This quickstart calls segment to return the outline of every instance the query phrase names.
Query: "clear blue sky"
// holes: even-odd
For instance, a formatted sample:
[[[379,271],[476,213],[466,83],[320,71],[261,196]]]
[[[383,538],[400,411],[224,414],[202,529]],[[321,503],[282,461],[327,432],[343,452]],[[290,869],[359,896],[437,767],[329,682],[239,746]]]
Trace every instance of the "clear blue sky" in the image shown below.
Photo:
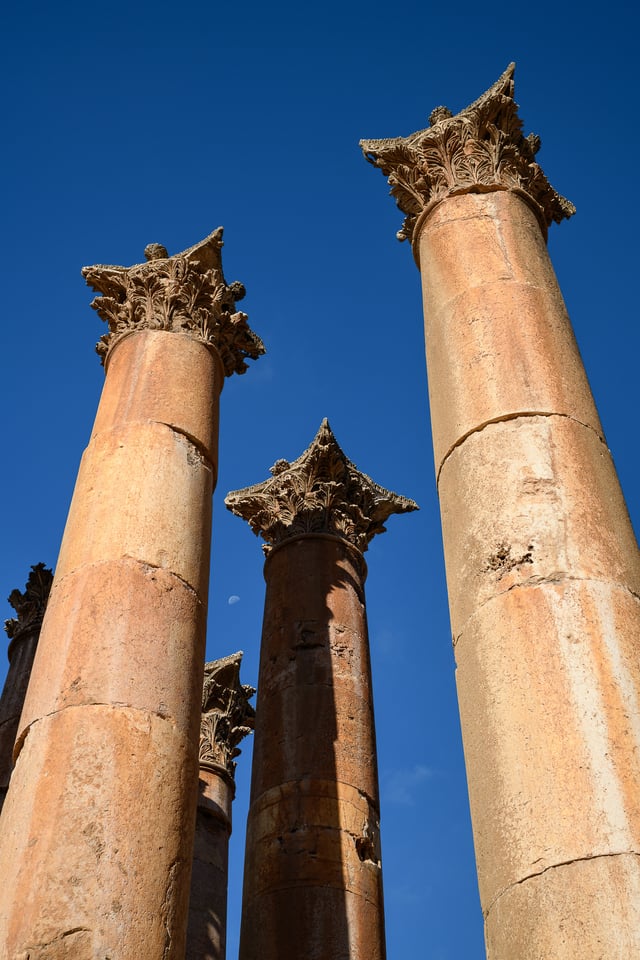
[[[394,240],[401,221],[381,174],[363,161],[358,138],[403,135],[425,126],[432,107],[444,103],[456,111],[475,99],[516,59],[516,95],[526,127],[542,136],[541,163],[553,186],[578,206],[576,218],[551,229],[550,248],[636,527],[640,521],[636,419],[639,342],[635,281],[638,271],[637,14],[617,0],[594,12],[568,4],[505,5],[349,2],[313,6],[248,2],[48,4],[25,1],[5,14],[2,44],[3,95],[2,368],[0,379],[4,425],[0,598],[24,583],[30,565],[40,560],[54,566],[81,452],[87,442],[104,375],[92,347],[103,331],[79,272],[83,264],[140,262],[145,244],[156,240],[175,254],[224,224],[226,278],[243,280],[249,292],[243,306],[269,352],[243,376],[227,381],[222,397],[219,482],[215,498],[208,651],[211,658],[245,650],[244,681],[255,683],[264,591],[261,547],[247,525],[223,509],[226,491],[264,480],[274,460],[299,456],[326,415],[346,454],[376,481],[420,502],[421,513],[390,518],[387,532],[370,546],[367,591],[377,716],[389,960],[482,960],[483,941],[460,739],[428,415],[419,278],[408,247]],[[250,749],[239,760],[231,870],[229,960],[235,960]]]

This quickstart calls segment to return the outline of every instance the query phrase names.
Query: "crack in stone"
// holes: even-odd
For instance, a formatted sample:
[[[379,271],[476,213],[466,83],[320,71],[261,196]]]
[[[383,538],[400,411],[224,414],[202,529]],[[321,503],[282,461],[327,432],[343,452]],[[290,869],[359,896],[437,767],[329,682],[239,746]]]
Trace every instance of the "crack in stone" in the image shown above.
[[[594,854],[590,856],[578,857],[564,861],[555,864],[551,864],[539,871],[529,874],[525,877],[512,883],[506,887],[497,894],[483,913],[486,922],[490,912],[494,907],[498,900],[502,898],[506,893],[518,886],[521,885],[534,878],[542,876],[548,872],[557,869],[577,863],[588,862],[594,860],[613,858],[623,856],[636,856],[640,857],[640,851],[632,850],[624,850],[607,853]]]
[[[436,484],[438,488],[442,471],[446,463],[453,453],[472,435],[481,432],[487,427],[494,424],[505,423],[513,420],[540,417],[550,418],[555,417],[569,420],[592,431],[608,452],[608,447],[602,435],[597,432],[594,427],[567,414],[552,411],[534,410],[532,411],[520,411],[487,420],[467,431],[451,446],[442,459],[440,466],[437,472]]]
[[[58,934],[50,940],[40,943],[35,943],[29,944],[24,948],[24,952],[19,955],[19,960],[37,960],[36,954],[32,955],[32,951],[36,951],[39,956],[42,951],[72,935],[85,932],[92,933],[91,928],[79,926],[62,932]]]
[[[187,581],[177,573],[168,568],[143,559],[137,558],[128,554],[124,554],[120,557],[84,563],[71,569],[61,578],[55,578],[54,585],[57,593],[61,585],[65,583],[70,577],[77,575],[79,571],[111,565],[118,564],[124,561],[133,563],[150,570],[159,570],[175,580],[193,594],[198,602],[203,606],[203,602],[195,588]]]
[[[183,862],[179,857],[170,864],[167,881],[167,887],[160,911],[165,929],[165,943],[163,951],[162,960],[167,960],[171,956],[172,948],[172,929],[171,927],[175,911],[173,902],[176,886],[176,875]]]
[[[619,581],[600,578],[575,576],[568,573],[558,573],[546,576],[533,576],[519,583],[513,584],[506,589],[500,591],[480,602],[467,619],[457,635],[452,638],[452,642],[454,649],[462,636],[469,622],[484,606],[505,595],[512,591],[529,588],[533,589],[547,585],[566,583],[590,583],[603,584],[620,590],[629,595],[636,601],[640,603],[640,595]]]

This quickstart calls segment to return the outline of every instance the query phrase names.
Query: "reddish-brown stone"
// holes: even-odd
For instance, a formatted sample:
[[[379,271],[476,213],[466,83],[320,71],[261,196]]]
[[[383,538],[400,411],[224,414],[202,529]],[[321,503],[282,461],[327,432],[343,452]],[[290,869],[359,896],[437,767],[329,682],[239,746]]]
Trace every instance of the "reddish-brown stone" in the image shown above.
[[[250,810],[248,821],[240,960],[278,960],[282,958],[380,960],[385,956],[379,832],[379,812],[371,682],[364,595],[365,566],[361,554],[346,542],[331,536],[310,535],[288,541],[273,549],[265,567],[267,588],[262,641]]]

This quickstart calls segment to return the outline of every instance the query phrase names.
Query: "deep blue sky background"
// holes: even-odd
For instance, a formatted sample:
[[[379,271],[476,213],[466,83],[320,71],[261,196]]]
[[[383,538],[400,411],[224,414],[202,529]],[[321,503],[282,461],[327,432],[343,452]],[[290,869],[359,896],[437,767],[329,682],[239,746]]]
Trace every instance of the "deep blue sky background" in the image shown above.
[[[1,156],[3,186],[1,376],[4,446],[0,598],[24,583],[30,565],[40,560],[54,566],[81,453],[88,438],[104,375],[92,348],[103,330],[79,271],[84,264],[140,262],[145,244],[157,240],[175,254],[224,224],[226,279],[242,279],[249,292],[243,306],[269,351],[245,376],[227,381],[222,397],[219,481],[215,499],[208,656],[245,650],[244,681],[255,683],[264,591],[260,545],[245,523],[227,513],[222,502],[226,491],[265,479],[275,459],[298,457],[326,415],[347,455],[376,481],[420,502],[421,513],[390,518],[388,532],[370,545],[367,591],[377,716],[389,960],[481,960],[484,951],[459,731],[428,414],[419,277],[408,246],[394,240],[402,219],[383,179],[360,155],[358,138],[407,134],[426,125],[432,107],[444,103],[456,111],[481,94],[515,58],[516,95],[526,127],[543,137],[539,160],[554,187],[578,205],[576,218],[551,230],[549,245],[636,527],[640,521],[636,419],[640,333],[637,320],[638,231],[637,14],[618,0],[596,9],[565,4],[505,5],[352,2],[303,7],[287,3],[170,3],[48,4],[25,1],[5,14],[1,43],[4,145]],[[229,960],[236,957],[242,849],[250,763],[249,745],[239,760],[231,870]]]

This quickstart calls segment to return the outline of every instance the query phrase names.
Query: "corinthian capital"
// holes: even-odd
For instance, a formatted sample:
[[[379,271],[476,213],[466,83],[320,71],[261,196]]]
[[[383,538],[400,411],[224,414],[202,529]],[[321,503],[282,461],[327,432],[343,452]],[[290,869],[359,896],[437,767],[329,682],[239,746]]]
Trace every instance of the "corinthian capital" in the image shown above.
[[[447,107],[437,107],[431,114],[429,127],[406,137],[378,140],[362,140],[360,144],[367,160],[381,169],[391,186],[391,192],[406,218],[397,238],[413,240],[416,222],[423,212],[444,198],[466,193],[508,190],[519,192],[534,209],[544,230],[553,222],[559,222],[575,213],[575,207],[552,188],[535,159],[541,140],[533,134],[524,137],[516,103],[513,98],[515,64],[511,64],[495,84],[477,100],[454,117]]]
[[[103,363],[112,347],[124,336],[142,329],[162,330],[188,334],[207,345],[215,348],[221,357],[226,376],[244,373],[247,368],[246,359],[256,359],[265,352],[262,340],[249,328],[247,315],[236,310],[236,303],[246,294],[243,285],[238,282],[227,284],[223,276],[221,256],[223,228],[220,227],[198,244],[179,254],[170,257],[161,244],[149,244],[145,250],[147,262],[129,267],[99,265],[83,268],[82,273],[88,285],[101,294],[91,305],[108,325],[110,331],[101,337],[96,349]]]
[[[38,563],[31,568],[24,592],[14,588],[7,600],[15,610],[17,617],[6,620],[4,626],[9,639],[12,640],[27,632],[40,629],[44,615],[53,579],[53,575],[51,569],[45,567],[44,563]]]
[[[271,470],[272,477],[261,483],[228,494],[224,503],[232,512],[248,521],[254,533],[262,535],[266,542],[263,548],[267,555],[272,547],[302,534],[325,533],[344,538],[364,553],[375,534],[385,531],[384,523],[391,514],[408,512],[418,509],[415,502],[384,489],[358,470],[342,451],[325,419],[309,448],[295,461],[278,460]]]
[[[239,652],[230,656],[205,664],[202,705],[199,760],[201,765],[222,768],[233,778],[236,764],[234,760],[240,753],[238,746],[242,739],[250,733],[254,726],[255,711],[248,701],[255,693],[255,688],[240,683],[239,674],[243,653]]]

